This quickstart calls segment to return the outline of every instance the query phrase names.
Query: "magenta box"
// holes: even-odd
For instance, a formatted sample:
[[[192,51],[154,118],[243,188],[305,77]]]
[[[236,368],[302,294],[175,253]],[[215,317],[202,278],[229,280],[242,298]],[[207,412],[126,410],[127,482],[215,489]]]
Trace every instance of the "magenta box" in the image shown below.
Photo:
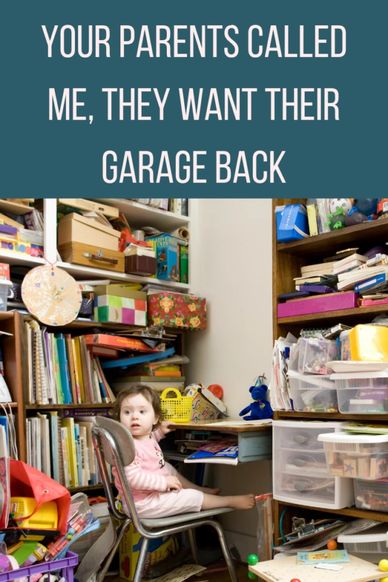
[[[279,318],[338,310],[347,309],[357,307],[357,295],[352,291],[344,291],[346,292],[330,293],[304,298],[292,300],[283,303],[279,303],[277,307],[278,316]]]

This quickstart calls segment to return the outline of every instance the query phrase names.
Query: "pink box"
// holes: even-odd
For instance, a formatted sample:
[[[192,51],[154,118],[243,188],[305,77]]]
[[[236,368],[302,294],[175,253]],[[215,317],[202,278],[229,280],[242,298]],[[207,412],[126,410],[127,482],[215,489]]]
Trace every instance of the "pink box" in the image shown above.
[[[344,291],[346,292],[330,293],[304,298],[292,300],[283,303],[279,303],[277,307],[277,312],[279,318],[316,313],[346,309],[357,307],[357,302],[358,296],[352,291]]]

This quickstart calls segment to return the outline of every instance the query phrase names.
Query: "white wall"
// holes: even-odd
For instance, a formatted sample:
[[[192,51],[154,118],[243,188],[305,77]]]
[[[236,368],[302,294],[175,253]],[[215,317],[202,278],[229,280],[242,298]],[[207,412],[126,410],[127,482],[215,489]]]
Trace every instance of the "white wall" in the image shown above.
[[[208,328],[206,332],[191,334],[188,341],[191,363],[189,367],[189,379],[207,385],[213,383],[221,384],[226,392],[224,397],[230,416],[237,416],[240,409],[249,403],[249,387],[254,381],[256,376],[265,372],[269,378],[272,347],[272,267],[271,200],[222,199],[190,200],[190,214],[192,218],[190,249],[190,285],[192,290],[206,296],[208,303]]]
[[[224,387],[224,397],[230,416],[238,416],[238,412],[250,402],[249,388],[256,376],[265,372],[269,379],[272,348],[272,228],[271,200],[224,199],[190,200],[190,214],[192,218],[190,249],[190,284],[193,291],[206,297],[208,301],[208,329],[204,332],[190,334],[187,344],[187,352],[191,361],[188,371],[188,381],[205,384],[218,383]],[[244,464],[237,467],[211,466],[209,473],[209,484],[221,487],[225,494],[250,492],[259,493],[271,491],[271,462],[265,461]],[[255,550],[257,517],[256,511],[234,512],[223,519],[229,543],[236,545],[242,557]]]

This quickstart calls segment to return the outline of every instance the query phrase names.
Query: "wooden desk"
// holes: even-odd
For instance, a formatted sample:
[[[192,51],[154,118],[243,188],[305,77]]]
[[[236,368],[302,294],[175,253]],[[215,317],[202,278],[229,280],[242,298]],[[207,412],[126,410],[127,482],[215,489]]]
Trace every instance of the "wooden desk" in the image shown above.
[[[267,460],[272,458],[272,429],[271,424],[258,424],[246,422],[246,424],[242,424],[241,421],[226,420],[224,421],[211,421],[200,423],[170,423],[176,429],[181,429],[193,431],[207,431],[216,432],[229,435],[236,435],[239,449],[239,462],[244,462],[262,460]]]
[[[340,571],[332,571],[319,569],[312,565],[302,565],[296,564],[296,556],[288,556],[275,560],[271,560],[259,563],[253,566],[249,566],[249,570],[258,576],[259,580],[263,580],[267,582],[290,582],[292,578],[296,578],[303,582],[371,582],[385,577],[388,573],[379,571],[378,566],[354,556],[350,556],[350,562],[344,565]]]

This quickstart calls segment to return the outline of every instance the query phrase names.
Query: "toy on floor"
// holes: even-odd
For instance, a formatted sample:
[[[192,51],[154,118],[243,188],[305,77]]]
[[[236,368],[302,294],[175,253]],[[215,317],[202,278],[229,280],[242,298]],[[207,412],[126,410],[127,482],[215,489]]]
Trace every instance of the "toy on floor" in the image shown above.
[[[247,555],[247,561],[248,565],[255,565],[259,562],[259,558],[257,554],[252,554],[254,553]],[[252,580],[257,580],[258,578],[254,573],[248,570],[248,578]]]
[[[254,385],[249,388],[249,391],[254,401],[240,411],[239,416],[243,416],[244,420],[250,421],[253,420],[272,418],[273,412],[270,403],[266,399],[266,393],[268,389],[267,385],[265,383],[266,378],[265,375],[260,375],[257,379]]]

